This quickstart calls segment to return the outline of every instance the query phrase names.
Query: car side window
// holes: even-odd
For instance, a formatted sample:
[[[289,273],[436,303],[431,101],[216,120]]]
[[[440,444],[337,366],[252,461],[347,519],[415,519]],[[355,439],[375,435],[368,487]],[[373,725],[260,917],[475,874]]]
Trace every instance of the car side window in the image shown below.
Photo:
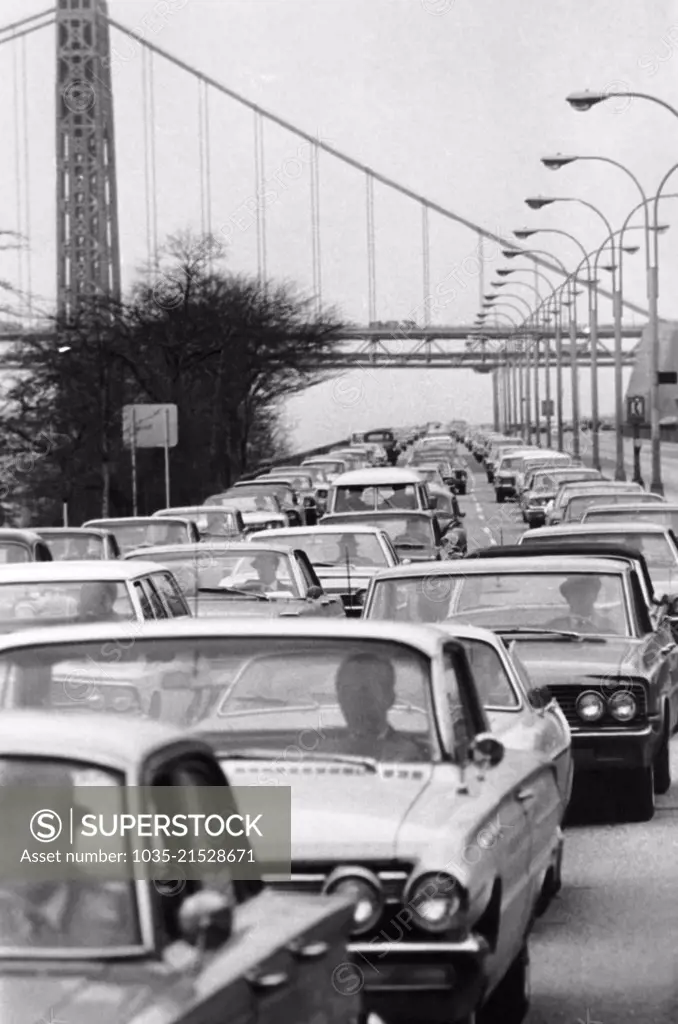
[[[169,617],[167,610],[158,590],[155,585],[153,577],[146,577],[143,581],[147,589],[152,609],[156,619],[165,619]]]
[[[305,587],[307,591],[311,587],[320,586],[319,581],[308,565],[303,557],[297,556],[297,562],[303,577]]]
[[[519,701],[505,667],[497,651],[489,644],[482,641],[463,639],[460,641],[464,646],[481,702],[486,709],[516,709],[519,705]]]
[[[135,581],[134,586],[134,590],[141,607],[143,618],[147,620],[153,620],[154,616],[150,601],[141,581]]]
[[[36,545],[36,561],[43,562],[52,561],[52,556],[50,551],[47,545],[41,542]]]
[[[158,590],[163,597],[172,617],[178,617],[190,615],[190,611],[182,594],[176,582],[169,573],[158,573],[152,578]]]

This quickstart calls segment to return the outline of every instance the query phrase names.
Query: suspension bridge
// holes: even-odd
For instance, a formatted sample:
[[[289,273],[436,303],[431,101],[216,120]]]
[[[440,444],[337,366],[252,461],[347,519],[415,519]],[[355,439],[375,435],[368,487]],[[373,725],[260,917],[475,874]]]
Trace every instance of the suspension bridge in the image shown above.
[[[317,310],[335,301],[327,285],[327,267],[344,261],[336,246],[326,244],[333,215],[323,193],[330,166],[339,166],[355,178],[364,196],[351,236],[363,238],[365,323],[345,319],[340,346],[329,367],[339,371],[358,366],[468,368],[487,374],[516,358],[515,329],[505,314],[495,314],[494,323],[443,323],[440,318],[454,318],[455,289],[477,288],[480,309],[487,292],[488,249],[522,252],[535,273],[536,290],[539,294],[538,272],[549,272],[557,283],[565,279],[563,264],[534,253],[369,166],[318,135],[259,104],[160,45],[142,26],[132,29],[110,16],[107,0],[58,0],[57,6],[0,27],[0,45],[12,51],[17,228],[15,303],[0,331],[0,350],[8,367],[12,353],[28,336],[56,337],[53,322],[67,322],[96,297],[119,299],[123,291],[122,268],[130,262],[121,233],[115,107],[116,83],[131,47],[140,64],[143,144],[136,176],[143,182],[146,253],[148,266],[158,271],[161,246],[158,204],[164,162],[158,157],[157,118],[159,68],[170,68],[196,88],[197,101],[194,122],[198,160],[198,228],[201,234],[229,241],[234,235],[235,215],[219,216],[225,200],[214,167],[216,97],[251,116],[251,149],[233,154],[233,161],[250,179],[236,214],[250,218],[256,239],[256,273],[263,282],[270,273],[269,249],[272,235],[270,131],[280,131],[298,143],[295,160],[308,166],[307,224],[310,291]],[[31,140],[27,124],[27,84],[30,40],[52,33],[55,76],[55,177],[54,286],[52,299],[35,294],[30,200]],[[408,320],[389,319],[378,289],[380,261],[378,205],[387,194],[407,203],[420,223],[413,249],[420,254],[419,281],[412,286]],[[516,305],[524,345],[534,339],[534,365],[552,366],[552,339],[557,343],[561,365],[591,362],[589,334],[574,322],[562,330],[559,323],[538,320]],[[461,265],[434,273],[432,249],[442,227],[463,233],[474,241]],[[641,318],[637,325],[623,327],[623,363],[632,364],[648,311],[624,299],[625,310]],[[613,326],[601,324],[598,330],[597,364],[613,366]],[[585,285],[611,300],[612,295],[597,283]],[[155,6],[166,14],[174,6],[168,2]],[[355,259],[355,244],[345,261]],[[293,178],[291,162],[284,173]],[[121,54],[119,40],[129,45]]]

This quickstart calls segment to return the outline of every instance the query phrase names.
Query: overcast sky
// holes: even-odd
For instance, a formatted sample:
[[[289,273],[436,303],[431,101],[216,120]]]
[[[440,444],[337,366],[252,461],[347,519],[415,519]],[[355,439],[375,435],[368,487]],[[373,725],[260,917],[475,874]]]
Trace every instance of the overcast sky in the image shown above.
[[[677,158],[678,121],[655,104],[612,99],[586,114],[575,113],[563,100],[568,91],[585,88],[643,90],[678,104],[678,2],[624,0],[239,0],[109,0],[111,16],[259,104],[438,203],[501,235],[526,225],[563,228],[576,234],[590,250],[606,236],[601,220],[580,205],[562,203],[536,214],[523,205],[529,193],[582,197],[599,206],[616,228],[639,198],[632,181],[609,164],[583,162],[554,173],[542,168],[539,157],[552,152],[608,156],[629,166],[650,194]],[[353,429],[460,416],[477,421],[491,418],[491,380],[465,371],[368,370],[312,389],[289,404],[286,417],[299,443],[322,443]],[[19,139],[20,179],[29,201],[32,285],[48,304],[53,299],[55,268],[54,97],[54,34],[50,28],[27,39],[28,170],[23,160],[24,138]],[[156,195],[160,238],[182,229],[201,230],[201,205],[197,85],[184,72],[155,60]],[[365,179],[323,155],[320,165],[323,298],[349,320],[368,321]],[[228,265],[234,270],[256,272],[256,230],[245,206],[255,191],[252,113],[214,92],[210,96],[211,220],[228,239]],[[310,174],[307,152],[292,135],[268,126],[265,131],[265,175],[277,198],[267,209],[268,273],[311,291]],[[121,241],[125,285],[130,284],[147,255],[141,50],[114,31],[114,75]],[[377,319],[392,320],[415,316],[423,298],[421,215],[416,205],[375,186]],[[454,270],[460,283],[454,300],[436,314],[437,323],[470,323],[478,310],[479,276],[461,268],[478,243],[471,232],[431,215],[431,290]],[[0,109],[0,229],[18,227],[13,87],[15,45],[0,47],[0,86],[6,101]],[[663,317],[678,317],[678,239],[674,227],[661,240],[660,312]],[[645,302],[643,251],[624,264],[625,293],[642,306]],[[1,24],[44,9],[45,0],[0,0]],[[546,235],[538,242],[572,265],[577,251],[567,240]],[[612,374],[601,373],[601,412],[612,412]],[[17,260],[8,253],[0,261],[0,277],[19,282]],[[662,220],[672,222],[678,203],[666,201]],[[588,405],[587,371],[582,372],[582,406]],[[502,257],[487,261],[487,285]],[[601,302],[601,320],[611,321],[610,304]],[[529,287],[510,288],[530,300]]]

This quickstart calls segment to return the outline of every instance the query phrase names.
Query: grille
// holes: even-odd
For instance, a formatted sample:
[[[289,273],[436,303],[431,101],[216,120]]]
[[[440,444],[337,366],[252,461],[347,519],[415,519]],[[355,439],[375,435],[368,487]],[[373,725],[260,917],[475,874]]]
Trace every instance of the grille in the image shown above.
[[[290,878],[283,878],[273,875],[266,875],[263,880],[279,891],[319,894],[327,878],[338,867],[351,867],[351,861],[345,864],[331,863],[313,863],[293,862]],[[379,879],[383,887],[387,903],[401,903],[403,890],[412,870],[412,865],[403,862],[365,863],[355,861],[355,865],[373,872]]]
[[[597,731],[608,729],[618,729],[626,726],[631,729],[635,729],[647,725],[647,695],[645,687],[640,683],[633,683],[626,685],[620,685],[618,689],[631,693],[636,701],[638,709],[636,716],[629,723],[620,723],[607,711],[600,720],[594,723],[584,723],[575,710],[575,703],[580,694],[584,692],[594,692],[599,694],[605,699],[612,695],[612,689],[606,690],[603,685],[549,685],[549,690],[558,703],[566,718],[571,729],[578,732]]]
[[[496,478],[498,483],[503,484],[508,484],[513,485],[515,482],[515,477],[512,475],[503,474],[503,473],[496,476]]]

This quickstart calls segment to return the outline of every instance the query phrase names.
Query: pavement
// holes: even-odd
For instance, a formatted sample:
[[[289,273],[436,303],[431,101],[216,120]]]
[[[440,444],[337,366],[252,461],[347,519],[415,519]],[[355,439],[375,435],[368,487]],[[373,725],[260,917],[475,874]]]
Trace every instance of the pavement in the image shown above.
[[[678,781],[667,794],[657,798],[658,809],[653,820],[645,824],[615,824],[605,820],[605,793],[576,792],[571,822],[565,830],[564,890],[537,924],[531,943],[532,1007],[524,1024],[676,1024],[678,1020],[678,967],[676,961],[676,910],[678,902]],[[481,465],[468,455],[467,460],[473,479],[471,493],[460,499],[466,518],[470,546],[514,542],[525,528],[514,504],[498,505]],[[678,446],[672,445],[663,454],[667,481],[678,500]],[[614,457],[614,435],[602,435],[601,453]],[[672,742],[673,777],[678,780],[678,736]]]

